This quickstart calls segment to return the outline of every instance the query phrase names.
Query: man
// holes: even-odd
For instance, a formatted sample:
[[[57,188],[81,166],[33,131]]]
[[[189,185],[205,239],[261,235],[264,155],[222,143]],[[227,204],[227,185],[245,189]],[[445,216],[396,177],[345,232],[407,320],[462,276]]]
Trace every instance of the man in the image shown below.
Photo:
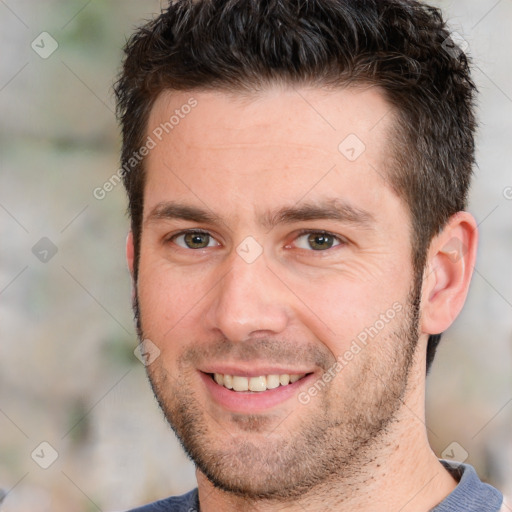
[[[122,161],[131,217],[126,253],[134,284],[134,309],[150,382],[166,418],[197,467],[198,488],[184,496],[160,501],[136,511],[284,511],[498,511],[502,505],[502,494],[479,480],[472,466],[437,460],[427,441],[424,405],[425,379],[442,332],[453,322],[463,306],[474,266],[477,243],[477,223],[465,209],[474,156],[474,88],[466,56],[452,42],[439,12],[423,4],[404,0],[178,1],[131,37],[116,92],[123,133]]]

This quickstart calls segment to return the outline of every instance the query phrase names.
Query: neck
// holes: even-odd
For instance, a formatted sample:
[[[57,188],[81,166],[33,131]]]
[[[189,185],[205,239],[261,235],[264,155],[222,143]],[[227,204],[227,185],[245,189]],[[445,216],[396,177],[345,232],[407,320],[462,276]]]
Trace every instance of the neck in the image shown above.
[[[260,500],[233,495],[214,487],[201,472],[197,471],[199,495],[202,512],[213,512],[219,510],[233,512],[250,508],[256,512],[267,512],[282,511],[297,512],[325,510],[364,512],[428,512],[453,491],[457,483],[439,461],[431,449],[427,437],[424,414],[425,380],[420,368],[415,367],[410,374],[421,377],[412,378],[395,422],[390,425],[386,432],[354,465],[351,475],[342,479],[336,476],[312,489],[298,500],[291,502]]]

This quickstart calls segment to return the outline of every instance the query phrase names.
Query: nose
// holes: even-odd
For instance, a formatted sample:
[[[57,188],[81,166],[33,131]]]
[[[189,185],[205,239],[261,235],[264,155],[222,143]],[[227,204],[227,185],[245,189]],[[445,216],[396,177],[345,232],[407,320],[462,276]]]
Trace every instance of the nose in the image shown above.
[[[207,325],[207,329],[220,331],[225,338],[234,341],[242,341],[251,337],[275,335],[285,330],[290,318],[290,306],[286,299],[286,289],[283,284],[268,267],[263,254],[256,261],[249,263],[234,251],[226,262],[226,266],[222,269],[223,277],[209,296],[208,308],[203,318]]]

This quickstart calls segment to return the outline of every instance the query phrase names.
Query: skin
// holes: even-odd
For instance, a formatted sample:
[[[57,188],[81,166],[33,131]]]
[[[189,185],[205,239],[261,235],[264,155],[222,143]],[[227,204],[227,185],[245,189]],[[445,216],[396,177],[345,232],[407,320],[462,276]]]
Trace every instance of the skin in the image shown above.
[[[196,462],[201,511],[282,510],[421,511],[431,510],[457,486],[429,447],[425,424],[425,358],[428,335],[444,331],[460,312],[466,296],[475,259],[477,233],[475,219],[465,211],[454,215],[430,245],[422,284],[416,287],[411,260],[410,217],[406,206],[388,185],[386,165],[391,161],[387,136],[394,116],[378,88],[333,90],[275,87],[249,98],[220,92],[188,91],[162,94],[154,104],[148,124],[148,135],[193,96],[198,104],[147,156],[139,275],[135,290],[140,310],[141,338],[150,340],[161,352],[147,369],[153,389],[172,427]],[[270,405],[253,400],[254,394],[239,395],[236,408],[223,402],[206,382],[206,374],[214,371],[233,374],[308,373],[284,399]],[[332,379],[304,405],[299,399],[346,353],[354,339],[396,305],[399,311]],[[270,211],[333,202],[351,207],[360,217],[301,219],[269,225]],[[164,214],[162,206],[171,202],[203,209],[216,218],[197,220],[174,218]],[[337,147],[351,133],[365,143],[364,153],[350,162]],[[189,248],[180,233],[188,228],[209,232],[205,248]],[[331,232],[336,238],[320,239],[321,250],[313,250],[302,229]],[[127,242],[127,260],[133,275],[134,251],[131,234]],[[249,264],[244,254],[257,255]],[[415,315],[414,300],[422,301]]]

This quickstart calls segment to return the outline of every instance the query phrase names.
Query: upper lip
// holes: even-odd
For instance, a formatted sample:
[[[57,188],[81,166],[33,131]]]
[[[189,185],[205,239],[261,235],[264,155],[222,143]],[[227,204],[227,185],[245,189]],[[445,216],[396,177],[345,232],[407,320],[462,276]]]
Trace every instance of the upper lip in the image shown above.
[[[236,365],[237,366],[227,365],[214,365],[206,367],[200,369],[203,373],[212,374],[216,373],[226,375],[248,377],[256,377],[270,375],[284,375],[282,374],[297,375],[307,374],[315,372],[311,368],[307,369],[301,368],[286,368],[282,366],[264,366],[248,368],[246,364]]]

